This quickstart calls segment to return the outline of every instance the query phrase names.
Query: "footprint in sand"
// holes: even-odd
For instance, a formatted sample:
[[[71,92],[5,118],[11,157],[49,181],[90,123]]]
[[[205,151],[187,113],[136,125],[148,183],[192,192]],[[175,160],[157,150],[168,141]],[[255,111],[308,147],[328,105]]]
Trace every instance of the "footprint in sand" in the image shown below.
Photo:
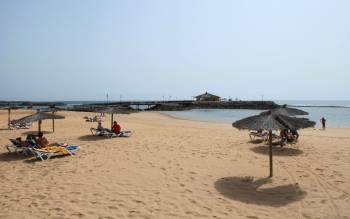
[[[144,202],[140,200],[135,200],[133,201],[139,204],[145,205],[145,202]]]
[[[256,216],[247,216],[247,218],[252,219],[258,219],[260,217]]]
[[[76,212],[71,214],[73,216],[80,217],[84,217],[84,214],[80,212]]]
[[[187,189],[184,190],[189,193],[193,193],[191,190]]]
[[[33,195],[34,198],[40,199],[44,199],[47,197],[43,195],[38,194],[40,195]]]
[[[108,206],[109,209],[118,210],[118,207],[114,206]]]

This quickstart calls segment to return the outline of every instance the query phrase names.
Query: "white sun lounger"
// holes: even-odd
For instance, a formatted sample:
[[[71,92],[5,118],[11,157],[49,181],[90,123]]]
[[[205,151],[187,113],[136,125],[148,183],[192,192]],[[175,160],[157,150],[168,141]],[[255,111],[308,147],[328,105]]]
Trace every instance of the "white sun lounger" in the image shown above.
[[[46,160],[50,159],[51,157],[65,155],[69,155],[71,156],[75,154],[74,151],[76,151],[80,149],[80,147],[78,146],[69,146],[65,147],[59,146],[53,146],[45,148],[38,149],[40,148],[30,148],[35,157],[43,161]]]
[[[13,139],[10,139],[11,143],[11,144],[6,145],[6,147],[10,154],[11,153],[16,153],[20,154],[21,153],[25,155],[27,155],[31,153],[30,148],[36,147],[37,146],[36,143],[31,140],[26,140],[29,145],[27,146],[29,147],[24,147],[19,144],[17,140]]]
[[[114,134],[116,133],[110,131],[106,129],[100,130],[93,128],[90,129],[90,130],[93,135],[103,136],[106,137],[110,138],[115,137],[130,137],[132,135],[132,131],[130,130],[126,130],[122,131],[118,134]]]
[[[19,123],[11,122],[10,125],[10,129],[29,129],[32,125],[32,123]]]

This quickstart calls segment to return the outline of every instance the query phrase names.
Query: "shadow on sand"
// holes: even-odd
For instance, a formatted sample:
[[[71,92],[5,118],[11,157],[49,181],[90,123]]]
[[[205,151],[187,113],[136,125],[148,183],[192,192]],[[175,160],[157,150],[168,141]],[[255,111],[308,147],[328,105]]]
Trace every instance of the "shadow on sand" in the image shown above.
[[[0,131],[6,131],[6,130],[10,131],[12,129],[4,128],[0,128]]]
[[[96,141],[108,139],[106,137],[95,135],[89,134],[91,135],[86,135],[78,137],[78,140],[85,141]]]
[[[30,156],[26,156],[22,154],[15,153],[11,153],[5,152],[7,153],[1,153],[0,156],[0,162],[6,162],[13,161],[24,160],[28,158]]]
[[[298,185],[289,184],[280,186],[263,188],[258,188],[266,184],[267,186],[270,182],[270,178],[265,178],[259,179],[254,181],[254,177],[226,177],[220,179],[215,182],[214,186],[221,194],[230,199],[246,203],[269,206],[278,207],[284,206],[290,203],[301,200],[306,196],[306,192],[301,190]]]
[[[25,131],[27,132],[23,132],[22,135],[37,135],[38,133],[38,131]],[[54,132],[44,131],[40,131],[45,135],[46,134],[50,134]]]
[[[42,162],[42,160],[37,158],[33,156],[32,155],[31,159],[27,159],[22,162],[28,163],[31,163]],[[50,160],[56,159],[60,159],[64,157],[68,157],[71,155],[67,154],[63,154],[65,155],[54,156],[49,159]]]
[[[255,144],[259,144],[264,142],[264,140],[260,139],[256,139],[248,141],[248,143]]]
[[[291,148],[286,146],[284,147],[273,147],[273,155],[276,156],[296,156],[302,154],[303,152],[302,150],[295,148]],[[267,155],[269,155],[269,146],[258,146],[251,148],[251,150],[256,153]]]

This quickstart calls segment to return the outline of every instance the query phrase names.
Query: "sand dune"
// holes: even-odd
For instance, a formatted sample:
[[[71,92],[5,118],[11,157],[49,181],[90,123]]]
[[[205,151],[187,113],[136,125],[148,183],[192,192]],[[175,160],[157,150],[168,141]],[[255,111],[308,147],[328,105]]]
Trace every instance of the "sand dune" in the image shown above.
[[[199,122],[174,119],[154,112],[146,112],[127,115],[118,115],[117,119],[123,127],[134,130],[133,137],[107,139],[90,135],[89,129],[97,124],[85,122],[82,117],[91,114],[74,112],[61,112],[67,119],[55,121],[56,129],[55,133],[51,133],[51,121],[43,121],[43,130],[47,131],[47,139],[54,141],[59,141],[81,146],[81,150],[73,157],[65,156],[41,162],[29,157],[8,154],[4,146],[0,147],[0,218],[252,218],[349,218],[350,212],[350,129],[302,130],[299,142],[284,149],[274,148],[275,177],[268,179],[268,163],[267,148],[263,143],[257,144],[250,143],[246,131],[239,131],[226,124]],[[6,145],[9,139],[37,130],[36,123],[30,130],[6,130],[7,116],[6,111],[0,111],[0,145]],[[12,118],[18,118],[31,113],[26,111],[16,110]],[[106,117],[105,126],[111,123]]]

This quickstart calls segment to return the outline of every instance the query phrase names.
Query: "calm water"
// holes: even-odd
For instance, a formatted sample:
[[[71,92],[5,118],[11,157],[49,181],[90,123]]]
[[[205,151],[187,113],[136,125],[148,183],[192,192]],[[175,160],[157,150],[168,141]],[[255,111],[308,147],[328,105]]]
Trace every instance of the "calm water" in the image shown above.
[[[320,127],[320,123],[319,121],[321,117],[325,117],[327,120],[327,126],[337,128],[350,128],[350,101],[319,101],[297,100],[289,101],[291,100],[279,100],[274,102],[278,104],[286,104],[290,106],[299,106],[295,108],[301,109],[310,113],[307,117],[316,122],[318,127]],[[197,110],[181,111],[176,111],[164,112],[164,113],[180,118],[202,121],[215,122],[231,123],[237,120],[250,116],[258,114],[263,111],[259,110],[253,110],[231,109],[195,109]],[[102,103],[106,101],[67,101],[63,102],[68,106],[71,106],[83,104]],[[309,107],[311,106],[336,106],[347,107],[345,108],[323,107]]]
[[[315,127],[320,127],[320,123],[319,121],[321,117],[325,117],[327,120],[327,126],[335,128],[350,128],[350,101],[275,101],[276,103],[281,104],[286,104],[296,106],[345,106],[349,108],[320,107],[296,107],[302,110],[309,112],[308,118],[316,122],[317,126]],[[237,120],[250,116],[258,114],[263,111],[259,110],[253,110],[231,109],[194,109],[196,110],[182,111],[170,111],[164,113],[180,118],[201,121],[231,123]]]

